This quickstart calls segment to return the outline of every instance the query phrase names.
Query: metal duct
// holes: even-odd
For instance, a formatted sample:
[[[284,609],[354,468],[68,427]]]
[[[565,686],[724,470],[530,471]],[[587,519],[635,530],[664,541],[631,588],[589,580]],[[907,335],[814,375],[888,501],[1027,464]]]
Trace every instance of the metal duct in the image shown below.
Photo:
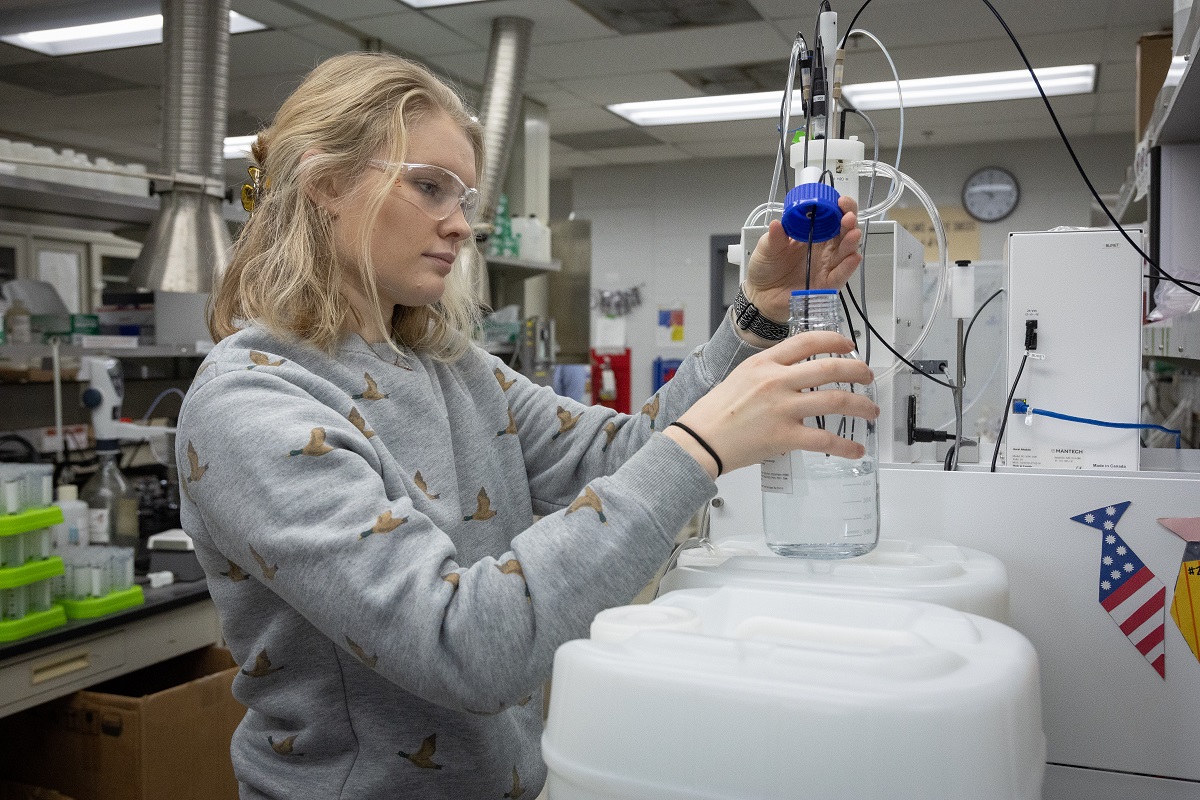
[[[131,285],[146,289],[187,292],[207,292],[226,265],[232,241],[221,212],[224,189],[223,141],[225,136],[228,86],[230,0],[162,0],[164,61],[162,141],[162,170],[176,176],[170,189],[161,195],[159,214],[152,225],[130,276]]]
[[[493,20],[488,63],[480,109],[485,135],[483,172],[478,181],[480,196],[480,215],[475,227],[477,237],[491,234],[496,209],[511,153],[513,138],[520,118],[533,24],[531,20],[515,17],[499,17]],[[468,261],[477,300],[484,305],[490,304],[490,291],[485,260],[477,255]]]

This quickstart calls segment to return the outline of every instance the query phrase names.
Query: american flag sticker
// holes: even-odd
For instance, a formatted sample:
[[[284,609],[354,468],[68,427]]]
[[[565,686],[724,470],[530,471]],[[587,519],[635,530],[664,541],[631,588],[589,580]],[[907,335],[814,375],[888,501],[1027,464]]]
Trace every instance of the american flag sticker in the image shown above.
[[[1131,503],[1127,501],[1073,516],[1072,520],[1099,530],[1102,535],[1102,542],[1099,577],[1099,602],[1126,636],[1160,675],[1165,680],[1165,586],[1117,533],[1116,525]]]

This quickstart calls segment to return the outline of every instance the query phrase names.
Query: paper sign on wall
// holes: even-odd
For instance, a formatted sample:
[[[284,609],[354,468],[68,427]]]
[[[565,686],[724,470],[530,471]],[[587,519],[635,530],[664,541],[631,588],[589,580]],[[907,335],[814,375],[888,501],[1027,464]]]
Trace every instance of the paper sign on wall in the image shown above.
[[[680,305],[670,307],[660,306],[658,311],[656,331],[656,343],[660,346],[683,346],[685,341],[684,318],[684,307]]]
[[[980,238],[979,223],[968,215],[961,207],[939,207],[938,211],[947,237],[948,262],[965,259],[974,261],[980,259]],[[936,234],[928,214],[923,207],[907,208],[894,207],[888,211],[888,217],[896,222],[925,245],[925,262],[936,262],[938,258]]]

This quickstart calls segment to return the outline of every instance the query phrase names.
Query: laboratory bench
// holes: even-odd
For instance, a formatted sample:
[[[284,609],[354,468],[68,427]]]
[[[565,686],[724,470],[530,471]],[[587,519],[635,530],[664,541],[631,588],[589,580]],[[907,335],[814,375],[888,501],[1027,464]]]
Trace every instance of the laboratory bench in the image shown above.
[[[145,604],[93,619],[75,620],[43,633],[0,645],[0,718],[98,683],[221,641],[219,618],[209,595],[206,581],[198,580],[159,588],[145,588]]]

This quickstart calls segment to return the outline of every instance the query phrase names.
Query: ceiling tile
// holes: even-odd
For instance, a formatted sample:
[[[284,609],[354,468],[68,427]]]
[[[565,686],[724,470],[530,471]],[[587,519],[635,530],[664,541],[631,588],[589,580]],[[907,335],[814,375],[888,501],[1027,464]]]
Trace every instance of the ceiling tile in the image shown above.
[[[263,31],[232,38],[230,49],[230,74],[234,88],[240,80],[261,75],[276,75],[285,71],[293,71],[303,76],[321,61],[336,53],[357,49],[352,39],[344,34],[321,26],[312,25],[285,31]]]
[[[478,46],[486,47],[490,41],[493,18],[509,16],[533,20],[532,41],[535,46],[540,45],[600,38],[617,38],[616,33],[568,0],[492,0],[484,3],[471,3],[427,9],[422,13],[474,42]]]
[[[549,114],[549,126],[552,134],[580,132],[611,129],[627,123],[621,118],[605,109],[597,107],[560,110],[550,109]]]
[[[328,0],[292,0],[292,2],[310,9],[317,14],[339,20],[346,21],[367,17],[378,16],[390,13],[400,13],[409,11],[409,8],[400,4],[394,0],[337,0],[337,2],[328,2]]]
[[[280,30],[312,23],[312,18],[270,0],[231,0],[231,6],[232,10],[263,23],[274,29]]]
[[[624,36],[613,39],[590,40],[540,47],[532,54],[531,67],[539,74],[559,78],[626,75],[632,72],[653,72],[729,63],[740,63],[778,53],[783,57],[787,56],[786,42],[768,22],[756,22],[713,28],[700,28],[668,33]]]
[[[558,82],[561,86],[576,96],[600,105],[606,105],[622,102],[631,102],[700,96],[701,92],[670,72],[640,72],[635,76],[630,75],[628,80],[622,80],[621,76],[609,77],[568,78]]]
[[[59,57],[55,60],[65,61],[81,68],[99,72],[120,79],[126,79],[130,76],[136,76],[139,82],[148,85],[160,86],[162,82],[164,63],[163,49],[159,44]]]
[[[475,43],[425,15],[414,13],[406,13],[359,19],[354,21],[354,26],[405,52],[419,52],[424,56],[439,55],[478,49]]]
[[[556,84],[551,82],[535,82],[526,84],[525,94],[550,109],[560,110],[564,109],[586,107],[594,105]]]

